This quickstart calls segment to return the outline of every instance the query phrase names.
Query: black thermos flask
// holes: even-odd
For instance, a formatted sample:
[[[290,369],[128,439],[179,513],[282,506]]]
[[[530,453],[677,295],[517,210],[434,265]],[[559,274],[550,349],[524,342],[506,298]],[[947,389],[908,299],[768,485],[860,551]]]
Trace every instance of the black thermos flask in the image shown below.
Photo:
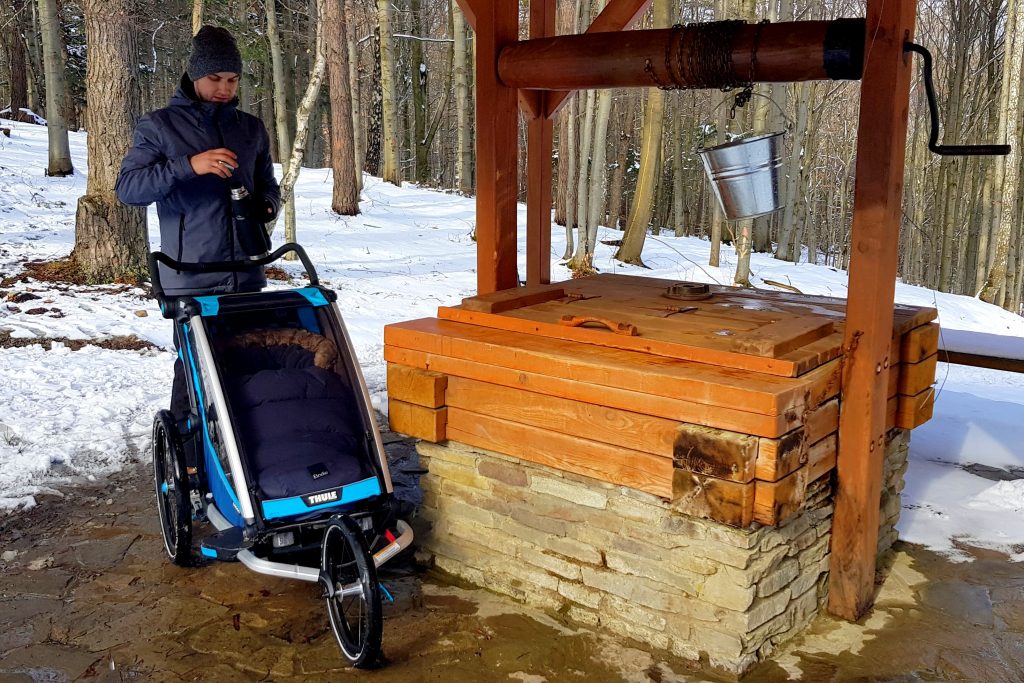
[[[266,255],[270,249],[270,241],[263,224],[250,217],[249,194],[244,186],[231,187],[231,203],[232,219],[238,243],[244,253],[251,258],[258,258]]]

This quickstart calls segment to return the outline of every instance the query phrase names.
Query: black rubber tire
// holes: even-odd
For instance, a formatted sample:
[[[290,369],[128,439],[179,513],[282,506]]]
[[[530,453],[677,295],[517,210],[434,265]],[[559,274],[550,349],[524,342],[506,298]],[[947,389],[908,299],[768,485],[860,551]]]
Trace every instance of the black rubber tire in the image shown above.
[[[321,569],[324,575],[337,590],[334,596],[325,598],[330,624],[342,653],[354,668],[372,668],[380,662],[383,626],[381,592],[373,559],[368,550],[363,533],[348,516],[336,516],[330,520],[324,532],[321,550]],[[341,597],[340,586],[358,584],[362,591],[357,595]]]
[[[154,420],[152,436],[153,450],[154,481],[162,535],[167,556],[176,565],[184,567],[192,565],[192,515],[187,467],[181,441],[174,418],[168,410],[157,412]]]

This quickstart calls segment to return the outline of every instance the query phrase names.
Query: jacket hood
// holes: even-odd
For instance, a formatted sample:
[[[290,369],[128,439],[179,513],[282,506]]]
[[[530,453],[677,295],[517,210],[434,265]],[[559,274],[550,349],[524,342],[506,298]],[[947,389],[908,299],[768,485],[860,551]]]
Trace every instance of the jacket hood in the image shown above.
[[[192,107],[197,107],[206,110],[215,111],[219,108],[223,110],[228,109],[232,110],[238,107],[239,101],[237,96],[230,101],[225,103],[206,102],[200,99],[195,91],[193,83],[186,73],[182,75],[179,85],[169,103],[169,106]]]

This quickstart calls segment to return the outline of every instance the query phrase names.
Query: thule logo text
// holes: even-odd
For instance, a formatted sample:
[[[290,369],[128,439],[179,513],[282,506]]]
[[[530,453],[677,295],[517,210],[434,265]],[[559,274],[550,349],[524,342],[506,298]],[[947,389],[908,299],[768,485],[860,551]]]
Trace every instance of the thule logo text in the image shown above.
[[[307,497],[307,505],[315,505],[330,502],[337,501],[339,496],[337,491],[330,491],[328,492],[311,495]]]

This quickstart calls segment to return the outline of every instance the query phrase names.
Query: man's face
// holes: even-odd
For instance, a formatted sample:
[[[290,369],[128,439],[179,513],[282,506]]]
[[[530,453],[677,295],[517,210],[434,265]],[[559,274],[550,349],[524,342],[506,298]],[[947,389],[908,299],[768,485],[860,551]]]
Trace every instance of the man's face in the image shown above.
[[[194,82],[194,88],[197,96],[204,101],[220,103],[226,103],[235,98],[238,88],[239,75],[231,72],[220,72],[205,76]]]

